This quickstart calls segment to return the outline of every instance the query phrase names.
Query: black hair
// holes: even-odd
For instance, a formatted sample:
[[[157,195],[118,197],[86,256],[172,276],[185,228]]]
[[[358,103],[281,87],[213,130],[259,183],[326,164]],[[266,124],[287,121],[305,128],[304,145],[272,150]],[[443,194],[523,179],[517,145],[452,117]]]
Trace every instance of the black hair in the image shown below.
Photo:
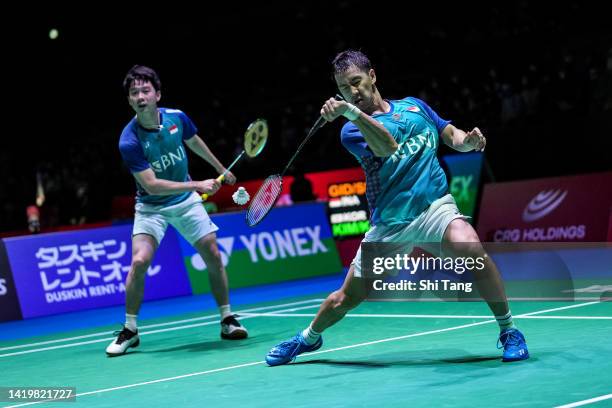
[[[357,50],[353,50],[349,49],[339,53],[335,57],[332,62],[333,70],[333,75],[340,73],[346,72],[351,66],[355,66],[364,72],[369,72],[372,67],[371,63],[368,57],[362,52]]]
[[[135,80],[139,80],[151,83],[156,91],[161,91],[161,82],[157,73],[151,68],[145,66],[139,65],[134,65],[127,73],[123,82],[123,87],[126,93],[129,94],[129,90],[133,81]]]

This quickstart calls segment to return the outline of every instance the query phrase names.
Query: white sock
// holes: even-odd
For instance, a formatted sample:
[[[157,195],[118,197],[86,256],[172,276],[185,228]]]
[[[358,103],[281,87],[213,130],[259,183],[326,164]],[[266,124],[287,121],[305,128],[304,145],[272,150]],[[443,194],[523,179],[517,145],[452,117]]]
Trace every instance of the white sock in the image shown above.
[[[309,325],[309,327],[305,329],[302,333],[302,335],[305,341],[308,345],[311,345],[315,343],[320,338],[321,334],[317,332],[312,329],[312,325]]]
[[[125,327],[129,329],[129,330],[133,332],[137,332],[137,315],[127,314],[126,312],[126,318]]]
[[[221,320],[222,320],[231,315],[232,315],[231,310],[231,306],[229,304],[225,305],[219,306],[219,312],[221,316]]]
[[[501,331],[505,330],[506,329],[513,328],[514,326],[512,315],[510,310],[506,315],[500,316],[495,316],[496,319],[499,325]]]

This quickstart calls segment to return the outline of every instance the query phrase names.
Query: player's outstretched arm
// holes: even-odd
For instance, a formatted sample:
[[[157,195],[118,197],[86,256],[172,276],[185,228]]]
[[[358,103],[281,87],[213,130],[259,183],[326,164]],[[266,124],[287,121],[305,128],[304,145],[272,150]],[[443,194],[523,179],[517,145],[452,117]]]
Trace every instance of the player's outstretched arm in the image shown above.
[[[445,144],[458,151],[465,152],[474,150],[483,152],[486,145],[486,139],[480,130],[476,127],[470,131],[466,132],[450,124],[444,128],[441,136]]]

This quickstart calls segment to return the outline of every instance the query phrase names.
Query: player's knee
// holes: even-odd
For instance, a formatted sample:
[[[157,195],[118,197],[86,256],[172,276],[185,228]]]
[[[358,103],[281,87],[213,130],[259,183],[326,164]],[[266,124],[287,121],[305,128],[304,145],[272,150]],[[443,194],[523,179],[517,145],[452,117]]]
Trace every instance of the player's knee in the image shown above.
[[[209,273],[219,269],[223,267],[223,263],[222,261],[221,254],[216,246],[212,248],[204,249],[199,251],[200,254],[206,263],[206,264],[210,266],[214,266],[214,268],[209,268]]]
[[[456,256],[477,258],[484,255],[484,250],[477,234],[471,225],[463,220],[458,219],[453,221],[449,226],[449,230],[444,245],[444,253],[450,256]]]
[[[207,254],[208,256],[213,258],[215,261],[220,262],[221,258],[221,256],[220,252],[216,243],[207,246],[204,250]]]
[[[215,234],[210,234],[201,239],[194,245],[198,251],[203,257],[208,258],[216,258],[220,259],[220,253],[216,242],[216,238]]]
[[[143,275],[151,264],[151,259],[145,255],[139,254],[135,254],[132,259],[132,266],[131,270],[137,275]]]
[[[473,228],[469,228],[462,231],[461,238],[461,242],[463,242],[473,244],[477,243],[480,244],[480,240],[477,234],[474,230]],[[473,245],[469,246],[472,247]],[[478,246],[473,246],[476,247]]]
[[[328,295],[327,300],[335,307],[340,304],[341,304],[343,295],[341,291],[337,290],[339,291],[335,291]]]
[[[472,226],[463,219],[454,219],[449,225],[445,234],[445,241],[455,243],[470,243],[481,242],[476,232]]]

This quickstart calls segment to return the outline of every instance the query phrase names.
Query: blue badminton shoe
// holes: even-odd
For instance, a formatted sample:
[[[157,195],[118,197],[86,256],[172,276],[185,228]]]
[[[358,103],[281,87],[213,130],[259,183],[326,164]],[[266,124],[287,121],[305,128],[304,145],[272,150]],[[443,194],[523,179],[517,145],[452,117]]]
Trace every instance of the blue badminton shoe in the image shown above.
[[[307,344],[300,332],[289,340],[281,343],[271,349],[266,356],[266,363],[270,366],[275,366],[289,363],[295,359],[300,354],[317,350],[321,347],[323,343],[322,336],[312,345]]]
[[[524,336],[518,329],[510,328],[502,331],[500,334],[497,345],[498,349],[504,348],[502,361],[505,362],[524,360],[529,358],[529,353]]]

